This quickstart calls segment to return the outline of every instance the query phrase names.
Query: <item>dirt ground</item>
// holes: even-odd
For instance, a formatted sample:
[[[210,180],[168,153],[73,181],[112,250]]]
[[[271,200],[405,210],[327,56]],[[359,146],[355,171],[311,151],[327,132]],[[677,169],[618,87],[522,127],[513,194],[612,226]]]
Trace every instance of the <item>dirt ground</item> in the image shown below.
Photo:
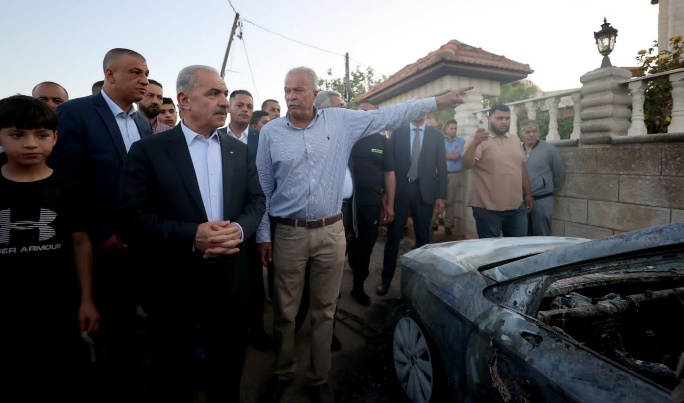
[[[342,350],[332,353],[332,364],[329,379],[329,385],[337,402],[408,402],[395,376],[392,354],[392,340],[394,327],[405,308],[400,296],[400,264],[397,270],[388,293],[381,297],[376,295],[375,290],[380,281],[385,234],[382,230],[371,258],[369,278],[365,281],[365,291],[371,298],[371,306],[363,307],[350,296],[352,285],[352,272],[347,264],[343,275],[335,332],[342,344]],[[276,355],[272,352],[261,352],[250,347],[247,354],[242,386],[242,402],[257,402],[259,393],[271,377]],[[283,402],[309,402],[302,376],[308,362],[308,345],[310,338],[308,326],[304,325],[298,334],[296,345],[298,370],[294,380],[283,396]],[[410,223],[400,249],[400,256],[413,247],[413,235]],[[457,235],[446,236],[441,226],[439,231],[434,233],[433,242],[443,242],[460,239]],[[267,333],[272,334],[272,305],[266,304],[265,325]],[[203,402],[202,395],[198,393],[197,403]]]

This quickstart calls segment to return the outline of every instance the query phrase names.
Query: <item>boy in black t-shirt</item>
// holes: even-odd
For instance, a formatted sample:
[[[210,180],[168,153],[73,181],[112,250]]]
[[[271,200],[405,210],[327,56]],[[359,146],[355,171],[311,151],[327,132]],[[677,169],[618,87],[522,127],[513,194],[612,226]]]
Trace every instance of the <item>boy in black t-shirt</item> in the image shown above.
[[[3,374],[0,378],[1,396],[13,396],[14,401],[85,401],[82,369],[88,360],[87,346],[81,338],[97,330],[99,318],[92,296],[92,247],[86,231],[88,205],[85,199],[82,184],[73,178],[56,174],[45,162],[57,140],[57,116],[54,110],[43,101],[26,96],[18,95],[0,100],[0,142],[8,161],[0,167],[0,311],[3,326],[0,335],[0,369]]]

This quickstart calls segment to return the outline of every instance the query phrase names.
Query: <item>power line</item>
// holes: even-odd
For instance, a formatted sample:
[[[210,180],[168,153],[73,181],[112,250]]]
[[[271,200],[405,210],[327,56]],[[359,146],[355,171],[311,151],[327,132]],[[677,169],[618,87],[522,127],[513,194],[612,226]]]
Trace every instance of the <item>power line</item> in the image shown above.
[[[288,40],[299,44],[305,46],[324,52],[343,57],[348,57],[346,55],[303,42],[271,30],[255,23],[254,22],[244,18],[240,18],[240,20],[251,24],[258,28],[277,36],[281,37]],[[361,62],[352,58],[348,58],[363,67],[370,67],[370,65]],[[227,0],[230,6],[237,15],[239,15],[237,11],[233,5],[231,0]],[[244,39],[243,41],[243,47],[244,45]],[[251,72],[251,66],[250,69]]]
[[[237,12],[231,1],[232,0],[228,0],[229,5],[230,5],[234,12],[235,13],[237,14]]]
[[[259,25],[249,20],[242,18],[242,20],[270,33],[305,46],[313,48],[318,50],[336,55],[343,57],[345,57],[344,55],[336,52],[325,49],[312,45],[303,42],[286,36],[275,32]]]
[[[258,99],[260,99],[258,92],[257,85],[256,85],[253,73],[249,59],[246,47],[246,43],[244,39],[245,38],[241,36],[241,38],[240,38],[242,41],[246,59],[250,73],[250,74],[254,88],[255,93]]]

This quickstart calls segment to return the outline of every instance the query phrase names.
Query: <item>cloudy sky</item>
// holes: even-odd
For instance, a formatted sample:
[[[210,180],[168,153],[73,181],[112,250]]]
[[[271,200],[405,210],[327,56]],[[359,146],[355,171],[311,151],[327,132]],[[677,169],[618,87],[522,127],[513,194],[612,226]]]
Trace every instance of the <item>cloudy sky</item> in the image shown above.
[[[658,5],[650,5],[650,0],[576,0],[565,2],[545,0],[420,0],[349,0],[343,1],[317,0],[256,0],[130,1],[25,0],[4,2],[0,16],[0,98],[18,93],[28,94],[39,81],[55,81],[66,87],[72,98],[89,95],[92,83],[103,78],[102,58],[110,48],[121,47],[136,50],[147,58],[151,77],[164,85],[165,95],[175,97],[175,80],[179,69],[192,64],[205,64],[221,69],[236,10],[240,14],[242,39],[235,37],[229,55],[225,77],[229,90],[246,89],[253,93],[257,109],[265,98],[283,99],[282,83],[288,69],[302,65],[311,67],[323,76],[330,68],[336,77],[344,75],[344,53],[350,53],[350,69],[372,67],[376,73],[388,76],[453,39],[528,65],[535,71],[528,78],[546,91],[579,87],[581,75],[600,66],[601,58],[596,49],[593,32],[599,30],[604,17],[619,31],[615,50],[610,57],[614,66],[634,66],[636,54],[657,39]]]

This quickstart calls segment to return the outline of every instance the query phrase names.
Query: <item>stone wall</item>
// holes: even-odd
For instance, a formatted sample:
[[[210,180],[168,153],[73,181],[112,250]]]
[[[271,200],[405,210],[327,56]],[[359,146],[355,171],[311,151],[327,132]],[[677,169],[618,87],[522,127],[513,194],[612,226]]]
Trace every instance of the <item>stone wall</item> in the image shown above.
[[[593,138],[589,143],[575,140],[565,140],[553,143],[558,147],[565,162],[566,170],[565,184],[555,195],[553,235],[591,238],[595,239],[643,228],[684,221],[684,134],[660,134],[640,136],[613,136],[600,139]],[[461,221],[467,238],[477,238],[472,211],[462,203],[458,210],[465,219]],[[461,190],[461,201],[466,200],[469,173],[466,173]]]

